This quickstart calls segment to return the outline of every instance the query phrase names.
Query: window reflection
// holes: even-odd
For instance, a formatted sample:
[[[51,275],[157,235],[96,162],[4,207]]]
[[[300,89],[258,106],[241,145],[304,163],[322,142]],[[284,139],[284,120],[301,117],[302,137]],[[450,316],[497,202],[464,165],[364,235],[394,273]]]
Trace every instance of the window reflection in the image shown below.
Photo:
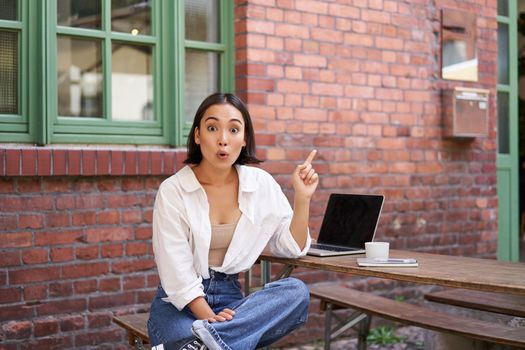
[[[217,0],[185,0],[185,33],[186,39],[211,42],[218,42],[219,38],[219,6]]]
[[[113,44],[112,55],[112,120],[119,120],[138,121],[143,120],[153,120],[153,86],[152,63],[152,47],[144,45],[131,45],[118,43]]]
[[[0,110],[0,114],[18,114],[18,32],[0,31]]]
[[[0,19],[3,20],[17,20],[17,0],[0,0]]]
[[[111,0],[111,27],[113,31],[129,33],[133,35],[151,35],[151,0]]]
[[[497,96],[498,114],[498,153],[503,154],[509,154],[509,99],[508,93],[502,92],[498,92]]]
[[[57,0],[57,25],[84,28],[101,29],[101,0]]]
[[[217,53],[204,52],[188,49],[186,52],[185,88],[185,114],[187,122],[192,122],[195,113],[201,101],[207,96],[214,92],[218,91],[219,75],[218,69],[219,57]]]
[[[102,117],[103,113],[102,103],[103,99],[101,41],[80,39],[63,36],[58,36],[58,60],[57,65],[58,71],[57,75],[58,101],[58,115],[63,116]]]

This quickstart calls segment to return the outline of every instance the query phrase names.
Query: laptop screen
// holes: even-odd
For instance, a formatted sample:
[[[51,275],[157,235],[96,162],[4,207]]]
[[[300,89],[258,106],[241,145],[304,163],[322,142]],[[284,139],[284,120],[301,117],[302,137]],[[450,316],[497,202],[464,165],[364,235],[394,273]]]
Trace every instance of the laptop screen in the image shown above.
[[[375,232],[382,207],[384,197],[380,195],[340,194],[331,194],[327,206],[321,227],[318,239],[319,243],[339,245],[356,248],[364,248],[364,242],[372,241]]]

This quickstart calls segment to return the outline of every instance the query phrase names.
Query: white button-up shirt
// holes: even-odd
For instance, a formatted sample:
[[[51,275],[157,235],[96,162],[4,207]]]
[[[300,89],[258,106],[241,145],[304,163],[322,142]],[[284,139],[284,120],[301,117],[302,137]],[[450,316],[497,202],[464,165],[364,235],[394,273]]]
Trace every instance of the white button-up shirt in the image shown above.
[[[205,191],[198,181],[193,171],[188,165],[160,185],[155,202],[153,216],[153,231],[152,244],[161,284],[168,297],[163,300],[173,303],[180,311],[190,302],[200,296],[204,296],[202,278],[209,278],[208,257],[211,239],[211,226],[209,218],[209,205]],[[289,203],[279,185],[272,176],[262,169],[246,166],[236,166],[239,179],[239,189],[238,198],[239,208],[242,213],[221,267],[213,269],[228,274],[233,274],[248,270],[255,262],[264,249],[268,247],[273,255],[286,257],[297,257],[305,255],[311,242],[309,233],[305,247],[301,250],[291,234],[289,228],[293,213]]]

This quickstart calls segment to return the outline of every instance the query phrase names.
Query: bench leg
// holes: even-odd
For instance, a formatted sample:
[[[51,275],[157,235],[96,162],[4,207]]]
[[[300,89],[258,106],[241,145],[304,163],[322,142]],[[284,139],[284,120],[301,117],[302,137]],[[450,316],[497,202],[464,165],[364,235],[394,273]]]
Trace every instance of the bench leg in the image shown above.
[[[360,322],[358,330],[358,350],[366,350],[367,348],[367,335],[368,337],[371,321],[371,315],[367,315],[367,317]]]
[[[332,306],[331,302],[326,304],[325,316],[325,320],[324,341],[324,350],[330,350],[331,334],[332,311]]]

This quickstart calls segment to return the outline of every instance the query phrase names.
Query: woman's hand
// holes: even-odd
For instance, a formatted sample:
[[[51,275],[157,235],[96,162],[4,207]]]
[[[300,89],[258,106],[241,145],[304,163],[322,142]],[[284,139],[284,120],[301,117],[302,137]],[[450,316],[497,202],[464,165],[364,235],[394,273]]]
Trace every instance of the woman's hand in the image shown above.
[[[230,309],[226,308],[225,309],[212,317],[210,317],[206,320],[211,323],[218,322],[223,322],[227,321],[232,320],[236,312]]]
[[[315,191],[319,182],[319,177],[313,168],[311,163],[313,160],[318,150],[312,150],[305,161],[305,162],[297,166],[292,175],[292,182],[295,192],[295,197],[306,199],[310,199]]]

